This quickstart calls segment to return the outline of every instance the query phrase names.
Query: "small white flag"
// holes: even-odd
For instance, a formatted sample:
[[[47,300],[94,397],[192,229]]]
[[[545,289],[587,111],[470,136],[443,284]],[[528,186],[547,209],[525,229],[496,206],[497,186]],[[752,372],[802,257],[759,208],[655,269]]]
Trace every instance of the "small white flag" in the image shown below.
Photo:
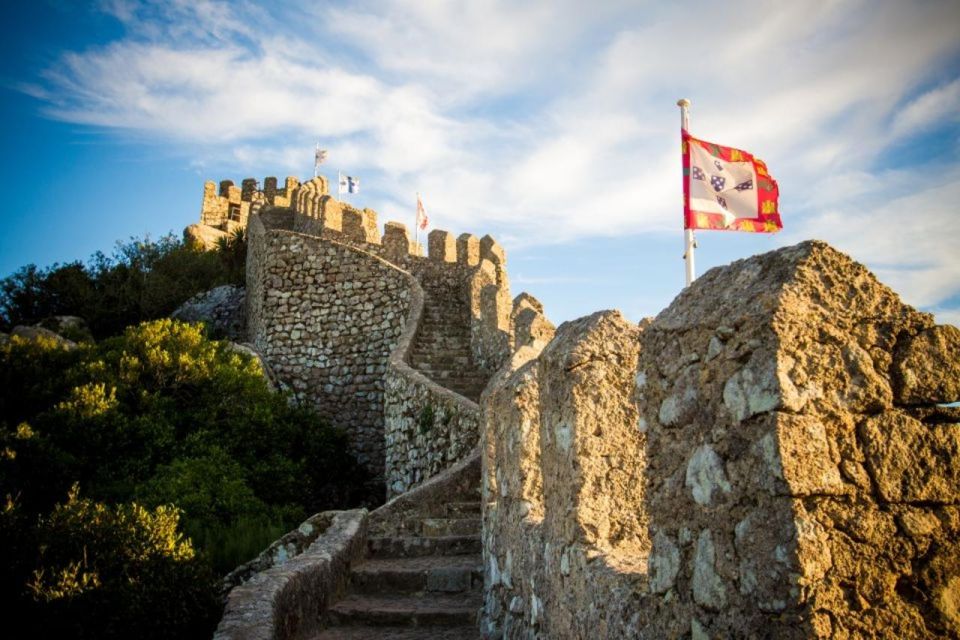
[[[416,222],[419,229],[424,230],[427,228],[429,221],[423,205],[421,200],[419,194],[417,194],[417,207]]]
[[[348,193],[358,193],[360,190],[360,179],[354,177],[345,175],[341,175],[339,180],[338,191],[339,194]]]
[[[318,144],[315,154],[315,166],[318,166],[327,160],[327,150],[320,149]]]

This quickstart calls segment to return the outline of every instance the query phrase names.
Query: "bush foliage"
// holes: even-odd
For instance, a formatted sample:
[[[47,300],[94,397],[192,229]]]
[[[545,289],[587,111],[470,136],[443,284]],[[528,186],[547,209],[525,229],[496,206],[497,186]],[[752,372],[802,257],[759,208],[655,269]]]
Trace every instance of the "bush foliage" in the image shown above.
[[[203,327],[161,318],[128,327],[120,336],[66,350],[53,340],[14,338],[0,346],[0,496],[8,496],[0,521],[0,543],[6,550],[2,589],[16,618],[21,611],[41,637],[208,636],[217,614],[212,576],[226,573],[311,513],[326,509],[350,507],[365,501],[365,475],[348,451],[346,434],[321,422],[312,411],[291,405],[289,397],[270,392],[256,362],[205,336]]]
[[[0,330],[8,331],[15,325],[32,325],[50,316],[73,315],[85,318],[96,338],[116,335],[129,325],[166,316],[191,296],[219,285],[243,283],[246,244],[243,232],[239,231],[222,241],[216,251],[207,251],[179,240],[171,234],[154,241],[148,238],[119,243],[111,257],[99,252],[93,255],[86,265],[78,261],[41,269],[31,263],[0,282]]]

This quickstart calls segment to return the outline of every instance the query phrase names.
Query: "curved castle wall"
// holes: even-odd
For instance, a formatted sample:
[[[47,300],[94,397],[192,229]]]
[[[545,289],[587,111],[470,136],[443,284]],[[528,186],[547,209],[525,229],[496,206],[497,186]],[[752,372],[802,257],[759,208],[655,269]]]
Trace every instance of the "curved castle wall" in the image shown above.
[[[472,358],[463,368],[475,368],[487,377],[508,358],[513,347],[514,315],[525,311],[518,323],[526,341],[532,341],[530,326],[541,339],[549,339],[552,329],[535,300],[524,293],[515,309],[511,304],[503,251],[490,236],[479,239],[466,233],[456,239],[446,231],[434,230],[429,234],[429,255],[424,257],[402,224],[389,222],[380,234],[375,211],[356,209],[329,196],[325,179],[316,178],[291,189],[292,208],[279,208],[253,201],[248,226],[247,299],[248,337],[295,396],[349,432],[358,460],[385,483],[390,496],[409,490],[466,456],[479,440],[479,408],[475,402],[411,366],[411,350],[417,344],[421,357],[443,359],[443,339],[431,337],[423,319],[464,327]]]

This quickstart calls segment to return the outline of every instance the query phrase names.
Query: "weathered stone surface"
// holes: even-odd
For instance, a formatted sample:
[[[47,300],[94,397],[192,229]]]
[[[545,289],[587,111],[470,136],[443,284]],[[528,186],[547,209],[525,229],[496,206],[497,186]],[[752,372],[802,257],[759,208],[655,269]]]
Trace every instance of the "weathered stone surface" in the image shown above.
[[[327,511],[313,515],[302,523],[295,529],[285,534],[280,538],[272,543],[255,558],[239,566],[222,579],[222,594],[225,599],[232,589],[250,580],[255,574],[283,564],[305,551],[317,538],[325,533],[332,523],[335,517],[341,513],[337,511]]]
[[[428,234],[428,255],[430,259],[440,262],[457,262],[457,250],[456,241],[453,235],[445,230],[435,229]]]
[[[215,337],[227,337],[232,340],[242,340],[245,334],[245,287],[234,285],[224,285],[194,296],[180,306],[171,314],[172,318],[186,322],[205,322]]]
[[[542,304],[535,297],[523,291],[513,301],[512,305],[511,320],[514,336],[514,351],[522,347],[530,346],[541,350],[555,336],[556,328],[545,316]]]
[[[462,264],[468,266],[475,266],[479,264],[480,260],[480,240],[474,235],[465,233],[457,237],[457,260]]]
[[[537,358],[537,349],[525,346],[489,384],[484,405],[484,551],[488,575],[482,630],[491,637],[525,638],[536,629],[544,637],[631,637],[635,631],[632,593],[645,586],[649,545],[643,507],[643,435],[636,429],[637,413],[632,400],[639,330],[614,312],[603,312],[562,325],[553,339]],[[679,550],[660,537],[656,564],[660,569],[656,586],[666,588],[680,563]],[[528,606],[511,614],[510,605],[517,597]]]
[[[897,348],[894,358],[894,378],[896,386],[896,401],[901,404],[921,404],[950,403],[960,401],[960,329],[951,325],[939,325],[925,330],[910,338]]]
[[[960,442],[960,424],[924,424],[900,412],[889,412],[866,418],[859,428],[863,443],[867,467],[879,493],[884,501],[899,503],[905,502],[926,503],[960,504]]]
[[[716,553],[710,530],[702,530],[698,538],[693,562],[692,581],[692,589],[694,600],[700,605],[707,609],[718,610],[727,604],[726,589],[723,581],[717,574],[715,569],[716,559]]]
[[[650,588],[652,593],[664,593],[675,585],[676,577],[680,569],[680,555],[679,550],[671,538],[659,530],[653,538],[653,545],[649,560]]]
[[[347,583],[351,566],[365,553],[367,538],[367,515],[364,509],[319,514],[305,523],[318,528],[318,534],[305,550],[279,563],[279,558],[287,552],[305,544],[314,533],[305,534],[298,530],[280,539],[251,564],[271,565],[229,591],[224,614],[214,634],[215,640],[269,640],[275,638],[305,637],[318,632],[328,601],[326,595],[342,592]],[[248,575],[241,567],[235,579],[243,580],[242,575]]]
[[[411,243],[406,226],[397,222],[386,222],[385,229],[382,241],[385,256],[388,260],[401,261],[407,257],[410,253]]]
[[[695,502],[700,505],[710,505],[714,500],[714,495],[729,494],[731,487],[723,468],[723,463],[710,445],[702,445],[696,449],[691,457],[686,469],[685,480],[686,485],[691,491]]]

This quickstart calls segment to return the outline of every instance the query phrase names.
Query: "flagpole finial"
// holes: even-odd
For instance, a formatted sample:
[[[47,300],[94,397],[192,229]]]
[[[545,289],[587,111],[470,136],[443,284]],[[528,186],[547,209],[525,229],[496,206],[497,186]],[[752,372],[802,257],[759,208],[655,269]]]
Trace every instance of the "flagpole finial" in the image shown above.
[[[685,98],[682,98],[677,101],[677,106],[681,107],[682,108],[688,108],[692,105],[690,100]]]

